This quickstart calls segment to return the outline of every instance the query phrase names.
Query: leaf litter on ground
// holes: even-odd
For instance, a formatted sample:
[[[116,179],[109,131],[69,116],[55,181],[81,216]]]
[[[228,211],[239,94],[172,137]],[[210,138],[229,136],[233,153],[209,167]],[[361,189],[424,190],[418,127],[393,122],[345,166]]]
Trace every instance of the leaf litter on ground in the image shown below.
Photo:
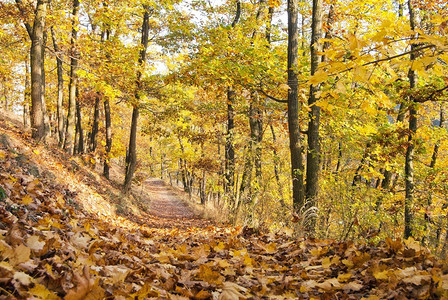
[[[401,241],[389,239],[375,246],[328,240],[293,238],[289,229],[273,233],[256,233],[252,229],[217,225],[195,219],[182,220],[188,226],[177,226],[174,220],[162,221],[159,217],[148,214],[143,217],[125,217],[115,214],[113,205],[97,193],[93,199],[86,183],[80,182],[80,175],[65,168],[63,161],[43,146],[36,146],[23,139],[23,134],[2,120],[0,130],[5,141],[0,146],[0,299],[219,299],[223,300],[254,299],[448,299],[448,265],[440,261],[414,240]],[[161,222],[173,222],[174,226],[156,226]],[[64,181],[50,172],[63,176]]]

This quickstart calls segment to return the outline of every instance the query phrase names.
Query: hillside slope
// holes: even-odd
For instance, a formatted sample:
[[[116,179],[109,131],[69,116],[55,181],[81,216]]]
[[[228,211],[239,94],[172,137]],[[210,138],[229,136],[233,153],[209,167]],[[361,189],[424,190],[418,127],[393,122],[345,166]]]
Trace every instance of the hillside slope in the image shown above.
[[[78,159],[69,160],[65,154],[30,141],[29,135],[15,126],[13,121],[3,117],[0,121],[0,259],[0,299],[187,299],[431,299],[448,298],[448,268],[431,255],[414,240],[404,242],[388,240],[377,246],[356,245],[350,242],[339,242],[331,240],[295,239],[287,228],[276,233],[259,234],[248,228],[218,227],[209,222],[181,215],[179,219],[151,214],[150,206],[130,208],[125,215],[117,214],[123,199],[118,188],[83,166]],[[163,203],[157,201],[159,208],[163,212]]]

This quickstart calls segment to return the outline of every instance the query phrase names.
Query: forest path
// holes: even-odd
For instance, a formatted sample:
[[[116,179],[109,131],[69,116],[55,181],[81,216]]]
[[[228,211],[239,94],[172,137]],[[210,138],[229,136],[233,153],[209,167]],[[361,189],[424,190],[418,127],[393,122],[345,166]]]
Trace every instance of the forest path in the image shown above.
[[[145,221],[148,225],[161,228],[182,228],[184,229],[190,227],[205,227],[212,224],[212,222],[201,218],[197,215],[194,212],[176,192],[174,192],[173,188],[167,184],[162,180],[155,178],[145,179],[143,183],[143,190],[150,200],[142,203],[146,208],[146,212],[149,218]]]

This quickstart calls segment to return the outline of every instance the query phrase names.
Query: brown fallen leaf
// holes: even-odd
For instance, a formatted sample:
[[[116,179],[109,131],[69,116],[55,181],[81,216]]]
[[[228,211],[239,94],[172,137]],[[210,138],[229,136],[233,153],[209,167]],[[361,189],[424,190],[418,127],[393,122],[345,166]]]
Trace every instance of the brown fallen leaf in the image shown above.
[[[244,292],[248,290],[247,289],[238,285],[238,284],[230,282],[225,282],[223,285],[223,290],[221,294],[219,296],[218,300],[233,300],[246,299],[246,297],[242,294],[239,292],[242,291]]]
[[[346,284],[341,288],[347,293],[351,291],[355,291],[356,292],[361,290],[364,286],[364,285],[353,281]]]
[[[78,300],[85,299],[88,295],[93,289],[95,282],[95,280],[91,279],[90,276],[89,268],[90,267],[86,266],[83,269],[83,274],[74,273],[74,277],[77,284],[73,289],[69,290],[64,298],[66,300]]]
[[[23,241],[23,235],[21,231],[20,230],[18,223],[14,223],[6,236],[6,241],[12,246],[16,246],[20,245]]]

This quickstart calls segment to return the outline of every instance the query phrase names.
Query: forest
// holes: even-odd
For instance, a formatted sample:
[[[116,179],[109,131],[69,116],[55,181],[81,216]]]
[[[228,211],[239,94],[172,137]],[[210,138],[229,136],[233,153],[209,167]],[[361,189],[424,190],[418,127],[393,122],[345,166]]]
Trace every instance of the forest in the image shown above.
[[[144,240],[156,235],[159,264],[188,260],[190,268],[200,268],[199,277],[208,287],[188,284],[165,274],[175,269],[158,270],[151,278],[161,278],[156,287],[145,284],[134,291],[134,298],[154,297],[207,299],[211,298],[230,299],[256,299],[277,295],[279,299],[324,297],[335,300],[342,291],[358,299],[379,299],[398,296],[377,292],[400,287],[407,299],[448,297],[448,277],[436,261],[448,257],[448,136],[446,120],[448,93],[448,6],[445,0],[154,0],[0,0],[0,105],[5,116],[20,118],[24,131],[21,136],[34,157],[50,149],[63,159],[58,163],[72,171],[85,168],[99,175],[95,180],[118,191],[120,198],[129,199],[155,177],[178,189],[208,217],[224,226],[214,230],[200,223],[215,239],[207,249],[198,250],[196,237],[185,247],[179,240],[167,241],[154,229],[135,229],[143,250],[152,254],[156,246]],[[123,267],[97,270],[84,261],[76,264],[78,272],[68,279],[79,283],[78,287],[65,286],[57,292],[55,286],[30,281],[31,266],[15,270],[27,260],[12,259],[19,247],[29,247],[27,255],[43,257],[42,235],[12,239],[30,221],[27,213],[14,222],[2,215],[0,230],[7,235],[0,239],[0,255],[5,261],[0,264],[0,277],[15,277],[0,292],[5,297],[46,296],[74,299],[100,299],[105,295],[128,295],[136,283],[147,281],[122,259],[112,262]],[[3,148],[0,152],[0,203],[18,191],[19,207],[33,205],[43,194],[56,196],[56,206],[73,205],[50,191],[57,188],[50,183],[47,191],[28,195],[31,179],[19,172],[16,150],[0,139]],[[235,276],[263,267],[250,258],[254,251],[269,263],[274,252],[301,253],[307,266],[287,265],[288,273],[306,268],[298,283],[283,272],[282,288],[274,288],[270,272],[257,288],[244,281],[236,283]],[[74,245],[94,256],[99,234],[87,219],[81,222],[85,233],[74,233]],[[204,251],[218,254],[226,250],[243,259],[242,269],[233,273],[218,273],[229,266],[225,259],[201,266]],[[400,256],[393,264],[403,263],[401,272],[389,271],[374,259],[384,258],[383,252]],[[237,239],[268,232],[282,234],[279,239],[259,238],[244,247]],[[323,282],[306,273],[317,263],[323,270]],[[106,286],[129,281],[128,290],[108,290]],[[123,199],[115,209],[130,217],[131,211]],[[57,277],[50,274],[54,263],[40,266],[52,280]],[[161,258],[167,250],[158,243],[172,243],[173,252]],[[0,212],[14,214],[14,207],[6,202]],[[368,276],[360,280],[362,265],[369,263]],[[67,221],[66,229],[75,232],[79,226]],[[360,268],[349,276],[339,278],[347,269]],[[174,222],[170,228],[194,232]],[[107,248],[114,238],[109,236],[100,243]],[[104,281],[92,280],[93,274],[110,278]],[[369,245],[368,250],[354,249],[354,245]],[[74,207],[63,213],[75,218]],[[288,239],[303,239],[299,246]],[[236,255],[231,248],[245,248]],[[121,231],[120,240],[129,238]],[[219,243],[220,234],[228,239]],[[172,292],[168,297],[160,289]]]

